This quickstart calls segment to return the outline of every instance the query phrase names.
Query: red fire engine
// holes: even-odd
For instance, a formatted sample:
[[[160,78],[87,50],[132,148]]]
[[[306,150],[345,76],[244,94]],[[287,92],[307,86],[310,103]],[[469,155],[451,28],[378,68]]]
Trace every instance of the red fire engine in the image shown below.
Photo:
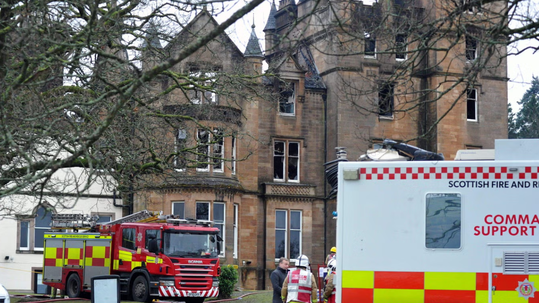
[[[65,291],[69,297],[79,297],[85,292],[91,292],[91,277],[113,274],[120,276],[120,290],[122,294],[130,296],[133,300],[141,302],[151,302],[152,297],[180,297],[187,302],[203,302],[205,298],[218,296],[218,278],[220,271],[219,257],[221,240],[218,228],[212,226],[211,221],[175,219],[147,211],[142,211],[111,222],[98,224],[87,216],[72,214],[65,215],[59,214],[53,217],[52,229],[89,229],[85,232],[49,232],[45,234],[44,252],[43,283]]]

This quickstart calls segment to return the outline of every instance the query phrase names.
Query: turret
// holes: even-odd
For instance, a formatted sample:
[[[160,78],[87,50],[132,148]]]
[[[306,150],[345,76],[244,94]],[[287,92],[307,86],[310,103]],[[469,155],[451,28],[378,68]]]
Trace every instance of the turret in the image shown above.
[[[248,64],[253,67],[247,70],[247,73],[250,74],[252,73],[256,75],[262,73],[262,61],[264,60],[264,56],[260,47],[259,41],[255,31],[255,26],[253,22],[251,35],[245,50],[244,55],[246,57]]]
[[[275,48],[278,42],[278,37],[276,34],[276,21],[275,16],[277,12],[275,2],[272,2],[272,3],[269,16],[264,29],[265,37],[265,45],[266,55],[268,55],[274,52],[274,47]]]
[[[150,23],[148,30],[146,34],[146,38],[142,46],[142,69],[147,70],[152,68],[160,61],[159,57],[159,53],[162,48],[159,38],[157,26],[153,23]]]

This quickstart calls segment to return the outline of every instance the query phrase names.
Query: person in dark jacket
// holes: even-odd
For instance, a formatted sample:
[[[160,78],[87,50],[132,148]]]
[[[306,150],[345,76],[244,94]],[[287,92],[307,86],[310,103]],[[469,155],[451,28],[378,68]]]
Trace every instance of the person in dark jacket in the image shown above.
[[[271,273],[270,278],[272,283],[273,289],[273,303],[282,303],[281,294],[282,286],[285,279],[287,277],[289,264],[289,260],[283,257],[280,257],[278,267]]]

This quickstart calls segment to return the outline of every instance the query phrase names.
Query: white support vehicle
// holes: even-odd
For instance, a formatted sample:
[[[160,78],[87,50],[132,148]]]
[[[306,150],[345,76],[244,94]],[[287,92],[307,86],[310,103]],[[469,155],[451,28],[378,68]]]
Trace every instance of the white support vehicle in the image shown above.
[[[337,302],[386,303],[494,303],[539,302],[539,190],[539,140],[496,140],[496,159],[492,161],[437,161],[339,162],[337,204]]]

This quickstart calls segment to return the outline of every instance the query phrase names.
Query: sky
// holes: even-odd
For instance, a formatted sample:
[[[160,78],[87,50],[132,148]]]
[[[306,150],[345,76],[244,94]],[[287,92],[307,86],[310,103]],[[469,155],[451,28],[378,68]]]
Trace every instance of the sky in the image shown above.
[[[534,54],[530,49],[517,56],[508,56],[508,102],[512,104],[513,111],[519,108],[518,102],[531,84],[532,76],[539,75],[539,52]],[[262,50],[264,49],[264,34],[263,30],[269,15],[272,0],[267,0],[252,12],[232,26],[227,32],[231,38],[235,41],[240,50],[244,51],[248,41],[251,31],[251,27],[254,22],[256,35],[259,38]],[[526,10],[527,14],[537,15],[536,10],[529,7],[535,5],[533,0],[523,0],[522,9]],[[227,16],[224,14],[221,16],[216,17],[218,23],[224,21]],[[519,43],[516,47],[521,49],[530,43]],[[234,7],[235,10],[245,1],[234,1],[238,7]],[[375,0],[364,0],[365,4],[371,3]],[[279,0],[275,0],[278,6]],[[538,45],[537,40],[534,45]],[[511,49],[512,53],[516,50]]]
[[[520,107],[517,103],[522,97],[531,84],[532,76],[539,76],[539,53],[534,53],[530,50],[528,50],[517,56],[510,56],[508,59],[508,74],[509,78],[508,87],[508,100],[514,110]],[[520,47],[525,44],[522,42]]]

